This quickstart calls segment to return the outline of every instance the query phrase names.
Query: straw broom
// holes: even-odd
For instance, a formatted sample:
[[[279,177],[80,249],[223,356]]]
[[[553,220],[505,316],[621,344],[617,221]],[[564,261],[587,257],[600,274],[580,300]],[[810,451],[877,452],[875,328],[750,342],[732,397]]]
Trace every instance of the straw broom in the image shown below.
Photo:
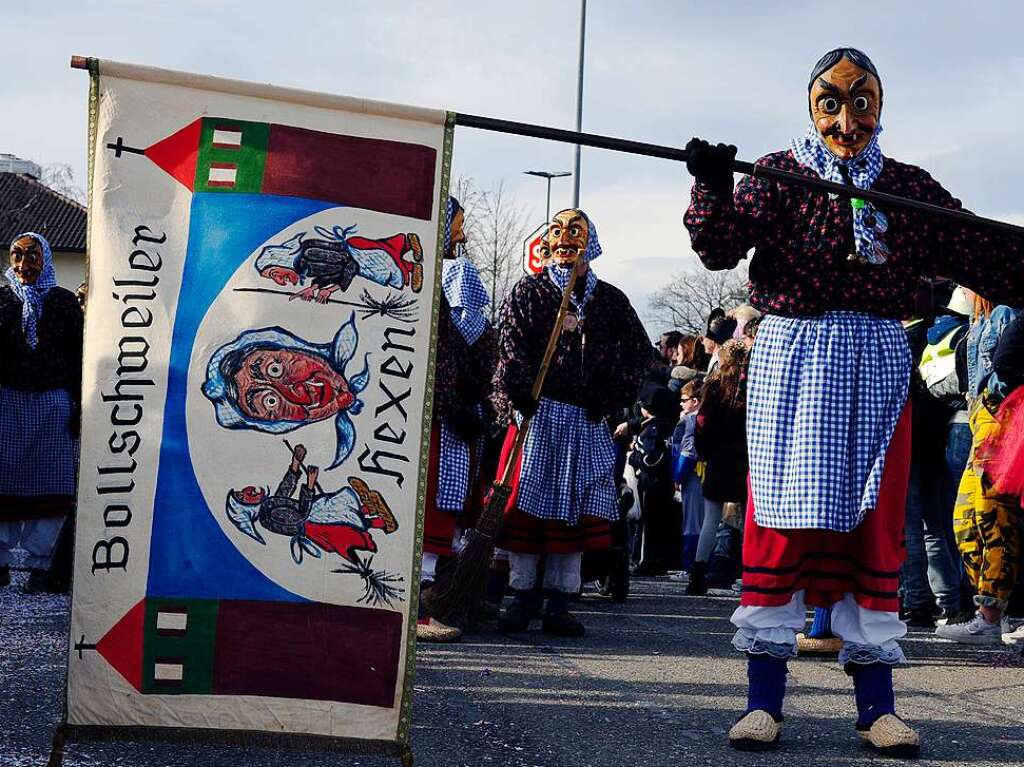
[[[439,571],[433,587],[425,600],[428,613],[442,621],[459,625],[469,625],[474,622],[484,597],[488,572],[493,556],[496,540],[501,530],[504,514],[512,492],[511,481],[519,461],[532,418],[524,418],[500,479],[491,487],[476,525],[467,532],[464,546],[453,561]],[[546,349],[531,392],[533,403],[539,403],[545,379],[560,337],[578,275],[578,268],[574,268],[562,296],[557,316],[549,337]],[[578,266],[580,253],[572,265]]]

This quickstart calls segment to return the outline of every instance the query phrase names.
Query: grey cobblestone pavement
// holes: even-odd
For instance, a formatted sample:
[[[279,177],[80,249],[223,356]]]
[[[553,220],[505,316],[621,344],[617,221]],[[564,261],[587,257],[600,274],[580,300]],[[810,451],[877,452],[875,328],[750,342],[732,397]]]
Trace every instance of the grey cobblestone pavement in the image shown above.
[[[584,640],[553,640],[536,631],[512,638],[493,633],[473,634],[457,645],[421,647],[415,689],[413,742],[417,766],[506,765],[512,767],[718,765],[755,766],[879,765],[888,762],[864,751],[852,729],[854,706],[849,681],[833,660],[804,658],[792,662],[782,747],[772,754],[742,755],[724,747],[725,733],[745,704],[744,660],[730,649],[728,617],[737,599],[731,592],[714,592],[707,598],[684,597],[682,585],[661,578],[635,582],[634,593],[623,606],[589,595],[574,607],[591,632]],[[912,664],[896,676],[900,711],[919,728],[925,743],[922,759],[907,764],[988,767],[1024,764],[1024,664],[1008,649],[975,649],[939,642],[927,632],[913,632],[904,645]],[[52,733],[61,713],[67,598],[25,594],[21,573],[13,586],[0,590],[0,767],[44,766]],[[235,747],[145,743],[72,743],[63,762],[68,767],[322,767],[398,765],[398,759]]]

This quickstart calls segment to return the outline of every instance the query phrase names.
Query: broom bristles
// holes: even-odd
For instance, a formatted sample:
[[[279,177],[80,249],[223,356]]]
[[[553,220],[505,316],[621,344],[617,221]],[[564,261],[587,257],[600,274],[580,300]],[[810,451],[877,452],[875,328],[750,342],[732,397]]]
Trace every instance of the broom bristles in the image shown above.
[[[448,619],[458,623],[465,623],[474,615],[479,606],[486,588],[486,579],[493,557],[496,537],[500,531],[506,505],[512,492],[508,486],[497,484],[492,487],[476,527],[467,531],[465,544],[453,561],[438,572],[426,604],[428,613],[442,621]]]

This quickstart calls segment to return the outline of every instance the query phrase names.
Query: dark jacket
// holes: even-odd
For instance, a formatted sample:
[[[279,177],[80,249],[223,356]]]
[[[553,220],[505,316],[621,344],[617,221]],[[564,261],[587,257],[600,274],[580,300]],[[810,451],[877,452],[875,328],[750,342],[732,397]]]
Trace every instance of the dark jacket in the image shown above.
[[[1001,335],[993,357],[993,370],[1000,396],[1007,396],[1024,383],[1024,313],[1019,313],[1015,319],[1008,325]]]
[[[22,303],[10,286],[0,287],[0,385],[26,391],[43,391],[63,388],[67,390],[76,406],[80,403],[83,332],[83,313],[75,295],[64,288],[52,287],[43,299],[42,312],[37,323],[37,344],[34,349],[28,346],[22,326]]]
[[[695,447],[698,455],[706,464],[703,492],[705,498],[717,502],[743,502],[746,498],[748,465],[746,435],[746,404],[739,406],[724,402],[719,389],[719,382],[711,379],[705,388],[697,418],[695,437]]]

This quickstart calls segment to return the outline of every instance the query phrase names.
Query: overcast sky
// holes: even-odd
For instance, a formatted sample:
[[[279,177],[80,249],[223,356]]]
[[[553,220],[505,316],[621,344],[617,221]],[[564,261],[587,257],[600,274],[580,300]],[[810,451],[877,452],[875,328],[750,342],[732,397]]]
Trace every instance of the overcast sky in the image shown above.
[[[1024,222],[1022,118],[1024,114],[1024,5],[1008,2],[849,3],[791,2],[695,2],[592,0],[588,3],[584,113],[585,131],[682,146],[693,135],[735,143],[743,160],[781,148],[807,125],[806,80],[811,65],[829,48],[845,43],[865,49],[880,69],[884,90],[882,151],[898,159],[922,165],[976,213]],[[0,23],[5,39],[0,52],[0,149],[43,164],[71,163],[81,186],[85,179],[88,76],[67,66],[72,53],[571,128],[574,124],[579,0],[437,0],[428,3],[373,0],[242,2],[184,0],[78,1],[2,3]],[[595,271],[625,289],[643,316],[649,295],[694,257],[680,219],[692,183],[683,166],[665,161],[584,149],[581,203],[597,224],[605,251]],[[544,182],[521,174],[525,169],[572,170],[572,147],[535,140],[457,129],[453,172],[490,187],[503,179],[538,222],[543,219]],[[571,203],[571,181],[554,181],[553,208]]]

